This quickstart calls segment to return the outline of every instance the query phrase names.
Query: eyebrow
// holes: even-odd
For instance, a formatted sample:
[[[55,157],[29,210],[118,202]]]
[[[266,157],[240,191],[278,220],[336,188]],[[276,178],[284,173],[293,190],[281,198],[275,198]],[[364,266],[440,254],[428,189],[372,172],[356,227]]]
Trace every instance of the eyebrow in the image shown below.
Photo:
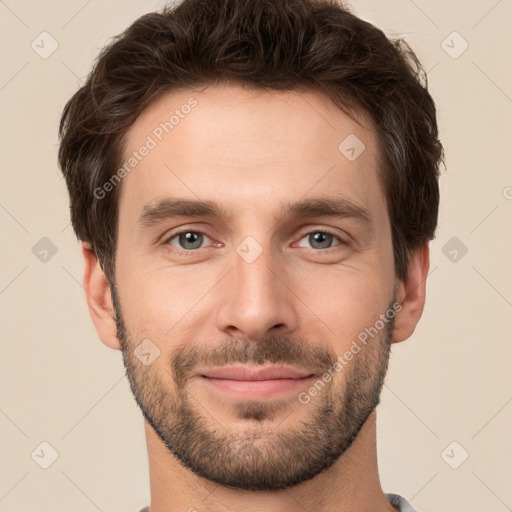
[[[230,217],[229,212],[222,206],[212,201],[195,200],[178,198],[167,198],[154,202],[150,201],[144,206],[137,223],[143,228],[149,228],[165,220],[176,218],[186,218],[203,217],[225,219]],[[279,205],[276,220],[288,216],[300,218],[319,217],[330,217],[343,219],[352,218],[368,225],[372,224],[371,216],[366,208],[358,205],[347,199],[340,197],[329,197],[325,198],[318,198],[304,199],[294,203],[284,202]]]

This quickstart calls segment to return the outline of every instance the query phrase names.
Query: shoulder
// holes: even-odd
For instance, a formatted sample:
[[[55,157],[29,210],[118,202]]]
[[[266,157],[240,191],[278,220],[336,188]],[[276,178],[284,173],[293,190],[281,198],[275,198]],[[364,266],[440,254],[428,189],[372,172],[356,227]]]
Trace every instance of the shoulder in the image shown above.
[[[399,507],[400,512],[417,512],[408,501],[403,497],[397,494],[389,493],[388,492],[387,496],[390,503]],[[150,512],[148,511],[140,511],[143,512]]]

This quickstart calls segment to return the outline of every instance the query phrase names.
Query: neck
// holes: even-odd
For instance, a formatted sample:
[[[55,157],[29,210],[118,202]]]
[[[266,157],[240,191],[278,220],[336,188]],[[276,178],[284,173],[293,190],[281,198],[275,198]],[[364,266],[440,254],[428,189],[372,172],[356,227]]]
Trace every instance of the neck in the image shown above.
[[[150,512],[203,511],[216,512],[235,511],[254,512],[264,510],[271,512],[296,512],[298,508],[320,512],[336,510],[343,512],[354,512],[369,511],[390,512],[398,510],[389,503],[381,488],[378,474],[376,444],[376,415],[374,411],[366,421],[358,436],[351,446],[338,460],[335,464],[312,479],[290,488],[274,491],[248,491],[231,489],[197,476],[178,461],[167,448],[149,424],[145,421],[145,429],[148,452],[151,496]]]

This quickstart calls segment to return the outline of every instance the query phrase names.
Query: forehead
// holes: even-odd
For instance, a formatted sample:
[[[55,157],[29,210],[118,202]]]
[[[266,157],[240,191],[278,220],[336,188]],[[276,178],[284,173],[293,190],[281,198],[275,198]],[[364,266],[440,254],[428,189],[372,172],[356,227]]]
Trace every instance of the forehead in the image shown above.
[[[386,206],[379,178],[377,135],[366,117],[358,116],[360,124],[343,113],[328,97],[314,91],[269,91],[230,85],[214,85],[201,90],[181,89],[164,94],[138,117],[124,139],[124,163],[127,171],[121,183],[120,210],[133,221],[147,204],[161,198],[177,196],[212,200],[254,212],[267,210],[272,202],[291,201],[311,194],[315,196],[339,194],[355,203],[377,210]]]

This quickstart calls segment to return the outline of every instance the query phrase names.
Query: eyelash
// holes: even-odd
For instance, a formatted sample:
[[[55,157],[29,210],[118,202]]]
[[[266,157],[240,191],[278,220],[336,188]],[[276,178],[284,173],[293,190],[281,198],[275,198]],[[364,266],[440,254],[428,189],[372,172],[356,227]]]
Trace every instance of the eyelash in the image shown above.
[[[316,233],[321,233],[330,235],[338,240],[339,244],[324,249],[302,248],[308,252],[317,254],[319,253],[329,253],[337,248],[346,245],[348,243],[335,233],[327,229],[317,229],[306,232],[299,238],[297,243],[309,235]],[[182,234],[190,232],[191,233],[201,234],[211,238],[207,233],[199,230],[185,229],[174,233],[166,238],[164,242],[164,245],[172,247],[172,251],[178,255],[189,256],[195,255],[199,250],[204,248],[193,249],[187,250],[179,248],[169,243],[172,240]]]

